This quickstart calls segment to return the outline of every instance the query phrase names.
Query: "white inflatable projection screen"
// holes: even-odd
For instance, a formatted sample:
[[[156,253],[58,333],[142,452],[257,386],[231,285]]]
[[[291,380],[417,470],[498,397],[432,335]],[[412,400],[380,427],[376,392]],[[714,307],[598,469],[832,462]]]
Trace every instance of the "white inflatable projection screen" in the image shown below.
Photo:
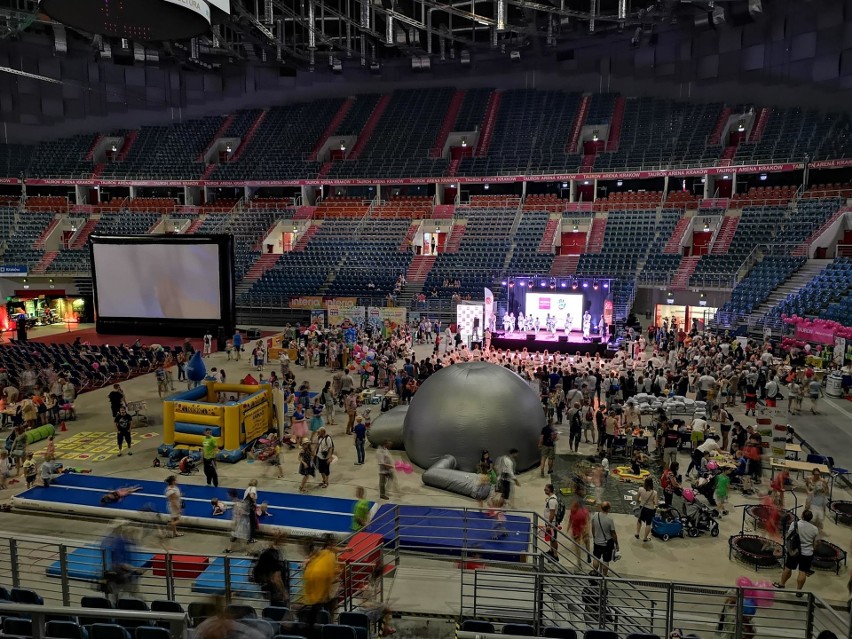
[[[100,317],[170,319],[218,320],[221,316],[219,247],[215,244],[192,244],[148,243],[128,244],[94,243],[93,248],[93,269],[96,274],[98,313]]]

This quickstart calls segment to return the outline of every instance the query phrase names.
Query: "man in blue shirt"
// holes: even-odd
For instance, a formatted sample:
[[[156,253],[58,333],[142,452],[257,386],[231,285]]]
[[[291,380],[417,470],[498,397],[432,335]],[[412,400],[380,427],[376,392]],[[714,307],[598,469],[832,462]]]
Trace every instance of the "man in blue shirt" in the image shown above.
[[[126,528],[128,522],[119,522],[104,539],[101,544],[104,560],[104,578],[106,593],[116,604],[122,593],[134,590],[139,570],[130,564],[134,549],[133,543]]]
[[[232,341],[235,354],[236,361],[240,360],[243,342],[243,337],[238,329],[233,336]]]

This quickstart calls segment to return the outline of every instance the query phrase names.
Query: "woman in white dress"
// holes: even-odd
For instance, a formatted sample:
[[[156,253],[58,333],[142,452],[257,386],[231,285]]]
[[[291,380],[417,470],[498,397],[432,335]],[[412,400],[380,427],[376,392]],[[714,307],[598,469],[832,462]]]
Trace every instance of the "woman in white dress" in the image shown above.
[[[582,328],[583,334],[584,339],[589,339],[590,335],[591,327],[591,315],[587,310],[583,316]]]

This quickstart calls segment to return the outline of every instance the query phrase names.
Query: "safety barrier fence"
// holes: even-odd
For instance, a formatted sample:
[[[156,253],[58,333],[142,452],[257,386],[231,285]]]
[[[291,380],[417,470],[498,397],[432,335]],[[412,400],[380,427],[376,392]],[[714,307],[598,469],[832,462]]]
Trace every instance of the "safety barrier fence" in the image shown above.
[[[810,593],[798,599],[793,592],[720,587],[646,580],[623,579],[567,574],[553,571],[531,572],[519,579],[515,573],[490,570],[472,572],[464,582],[462,617],[480,619],[500,623],[522,623],[532,625],[540,635],[547,626],[568,627],[579,629],[608,629],[623,635],[631,633],[646,633],[666,637],[675,629],[682,630],[684,636],[736,638],[755,635],[763,639],[812,639],[824,631],[831,631],[838,637],[851,637],[848,613],[835,610]]]
[[[813,639],[823,630],[851,639],[848,613],[837,611],[810,592],[796,598],[794,591],[750,592],[734,587],[627,578],[612,569],[606,579],[592,573],[588,549],[561,532],[553,539],[546,535],[546,522],[536,513],[509,511],[506,523],[492,511],[486,519],[479,509],[442,508],[419,514],[398,505],[385,509],[367,530],[381,533],[383,542],[340,568],[340,610],[354,610],[392,594],[394,610],[403,614],[409,611],[427,616],[483,619],[500,623],[519,622],[532,624],[539,632],[546,626],[571,626],[577,628],[609,628],[620,633],[645,632],[666,636],[675,627],[702,637],[746,637],[751,624],[761,639],[790,638]],[[203,583],[187,564],[186,554],[164,550],[156,526],[145,527],[138,547],[147,568],[140,577],[123,588],[121,594],[146,600],[167,599],[186,605],[212,594],[222,595],[228,603],[249,604],[260,610],[265,604],[265,596],[251,578],[252,558],[227,554],[205,554],[207,568],[215,563],[218,577]],[[97,573],[80,579],[81,564],[93,564],[92,557],[103,553],[97,545],[21,535],[0,537],[0,574],[5,575],[3,586],[32,589],[43,597],[47,606],[77,606],[83,596],[99,594],[101,587]],[[421,582],[427,569],[441,587],[448,606],[441,611],[430,607]],[[296,600],[301,589],[301,570],[293,563],[291,591]],[[751,606],[772,597],[771,606]],[[354,547],[353,538],[342,541],[342,546]],[[410,590],[400,584],[408,578]]]

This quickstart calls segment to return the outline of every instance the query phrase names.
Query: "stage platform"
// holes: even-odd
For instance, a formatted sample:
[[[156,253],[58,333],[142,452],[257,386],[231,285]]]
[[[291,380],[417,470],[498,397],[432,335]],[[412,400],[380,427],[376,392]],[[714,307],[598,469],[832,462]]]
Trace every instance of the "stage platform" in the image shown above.
[[[164,482],[79,474],[68,474],[60,477],[48,488],[34,487],[12,498],[12,502],[15,508],[56,514],[111,519],[120,517],[135,521],[165,523],[167,510]],[[260,531],[269,533],[281,531],[300,536],[318,536],[328,532],[342,538],[350,534],[354,500],[267,491],[258,491],[258,503],[267,502],[270,516],[262,518]],[[228,502],[228,488],[184,484],[180,486],[185,505],[181,526],[204,529],[229,530],[232,524],[230,515],[213,517],[210,502],[212,497]],[[128,496],[118,504],[101,504],[100,499],[108,491],[135,485],[141,486],[142,490]],[[165,468],[162,473],[163,480],[169,473]],[[244,489],[238,489],[238,495],[242,495]]]
[[[493,349],[527,350],[533,352],[542,352],[546,350],[551,353],[556,352],[574,354],[579,351],[582,355],[593,355],[598,353],[603,357],[613,357],[614,351],[607,350],[607,344],[598,340],[596,335],[591,342],[584,340],[580,331],[574,331],[567,336],[562,330],[554,334],[543,331],[537,333],[532,331],[520,331],[510,332],[496,331],[492,337],[491,345]]]

